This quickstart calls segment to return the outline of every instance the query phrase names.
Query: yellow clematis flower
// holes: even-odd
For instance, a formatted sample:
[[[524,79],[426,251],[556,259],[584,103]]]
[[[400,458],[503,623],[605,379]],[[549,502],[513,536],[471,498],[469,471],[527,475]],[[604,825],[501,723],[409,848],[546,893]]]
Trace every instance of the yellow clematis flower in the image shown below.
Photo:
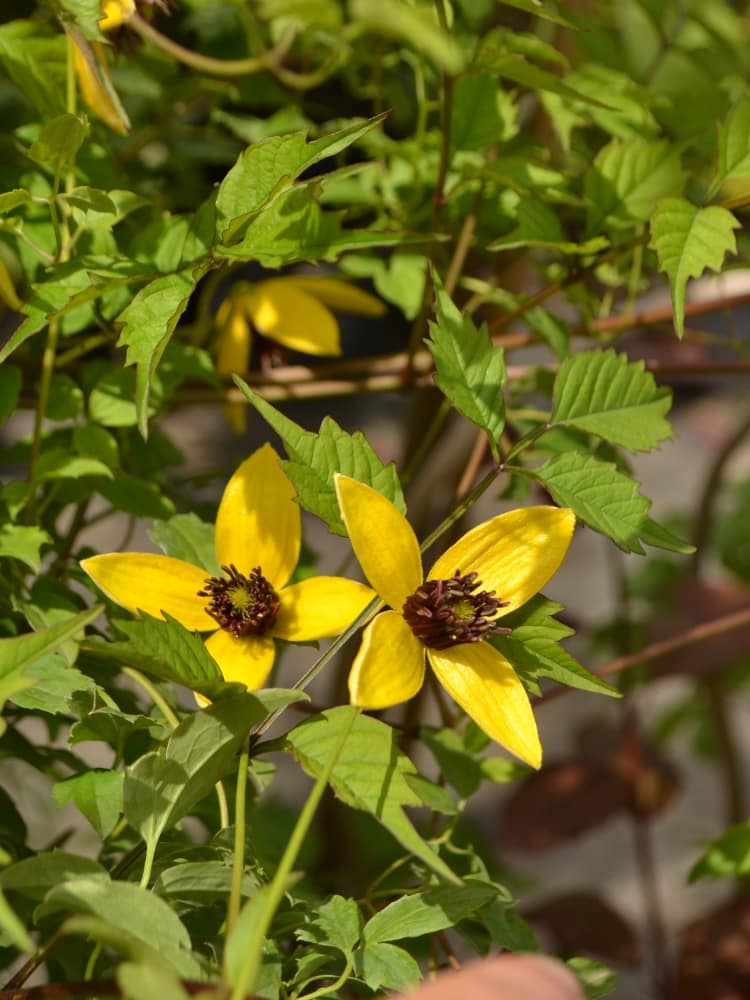
[[[227,484],[218,511],[216,525],[216,555],[225,575],[209,578],[206,570],[176,558],[146,553],[114,553],[95,556],[81,561],[82,568],[108,597],[133,613],[140,610],[159,618],[166,612],[191,630],[214,632],[205,643],[227,681],[239,681],[252,690],[263,686],[272,668],[275,654],[274,638],[301,643],[337,635],[350,625],[375,595],[363,584],[343,578],[322,576],[287,585],[299,558],[301,539],[301,517],[293,486],[280,467],[275,450],[266,443],[241,464]]]
[[[219,334],[217,349],[216,370],[219,375],[245,374],[249,368],[253,333],[258,333],[288,349],[318,356],[338,356],[341,352],[339,326],[331,309],[372,317],[382,316],[387,309],[379,299],[352,285],[336,279],[303,275],[288,275],[257,282],[239,281],[235,283],[217,310],[215,321]],[[242,404],[230,404],[223,409],[227,418],[236,433],[244,432],[246,407]]]
[[[118,27],[129,20],[136,8],[134,0],[102,0],[101,7],[104,16],[98,22],[98,26],[100,30],[105,31]]]
[[[383,709],[415,696],[424,682],[425,655],[442,686],[487,735],[533,767],[541,766],[542,749],[528,695],[512,666],[500,652],[482,639],[508,631],[499,624],[503,615],[517,609],[538,593],[559,568],[571,539],[576,520],[572,511],[544,505],[516,510],[496,516],[469,531],[436,561],[424,579],[418,541],[409,523],[391,502],[368,486],[338,473],[335,478],[339,506],[355,553],[367,579],[390,609],[378,614],[366,628],[349,676],[350,701],[366,709]]]

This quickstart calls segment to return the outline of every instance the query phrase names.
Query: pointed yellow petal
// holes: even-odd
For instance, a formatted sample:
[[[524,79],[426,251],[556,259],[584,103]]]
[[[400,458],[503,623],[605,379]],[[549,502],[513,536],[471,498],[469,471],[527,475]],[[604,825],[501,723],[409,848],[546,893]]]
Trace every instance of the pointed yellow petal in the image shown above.
[[[273,640],[267,636],[248,636],[241,638],[236,638],[224,630],[219,628],[206,642],[207,649],[220,666],[224,679],[228,682],[237,682],[245,684],[248,689],[252,690],[262,687],[270,674],[274,661],[275,649]]]
[[[289,641],[304,642],[337,635],[344,631],[376,596],[375,592],[363,584],[345,578],[320,576],[304,580],[281,591],[281,611],[272,631],[274,635]]]
[[[428,659],[442,685],[452,697],[480,727],[490,737],[525,762],[536,768],[541,766],[542,752],[534,716],[526,691],[511,665],[496,649],[485,642],[471,644],[463,644],[440,651],[432,649],[427,650]]]
[[[365,628],[360,648],[353,663],[348,682],[351,702],[367,709],[377,709],[389,707],[408,700],[418,692],[424,680],[425,660],[424,647],[415,637],[399,612],[385,611],[380,614]]]
[[[306,275],[294,275],[270,280],[291,284],[315,297],[320,302],[334,310],[372,317],[378,317],[385,314],[387,307],[380,299],[356,286],[342,280]]]
[[[220,329],[216,358],[216,370],[219,375],[226,376],[235,373],[243,374],[247,372],[249,365],[252,333],[250,325],[240,309],[236,309],[231,299],[225,299],[217,312],[216,322]],[[241,403],[228,403],[222,407],[222,412],[234,431],[239,434],[245,433],[246,425],[246,406]]]
[[[510,603],[499,612],[501,616],[519,607],[542,589],[558,569],[568,549],[575,525],[575,516],[571,510],[547,506],[539,506],[514,510],[491,519],[472,529],[442,555],[430,570],[428,579],[447,579],[458,569],[462,574],[477,571],[483,590],[495,590],[497,598]]]
[[[314,355],[333,356],[341,354],[338,325],[332,313],[314,297],[281,279],[270,279],[257,285],[252,296],[245,305],[258,332],[290,349]]]
[[[386,603],[399,612],[406,598],[413,593],[422,582],[421,556],[417,539],[409,523],[392,503],[372,488],[344,475],[336,474],[334,478],[340,510],[355,553],[366,578]]]
[[[300,508],[294,500],[295,489],[282,470],[276,452],[266,443],[241,464],[228,483],[219,506],[216,524],[216,551],[220,565],[233,563],[241,573],[246,575],[257,566],[276,589],[283,587],[291,575],[298,561],[301,539],[301,523]]]
[[[209,576],[207,571],[177,559],[156,554],[138,553],[114,553],[95,556],[81,561],[81,567],[110,599],[132,612],[140,610],[161,619],[163,611],[180,621],[187,629],[212,630],[217,627],[215,620],[206,613],[207,598],[197,596]]]
[[[88,108],[92,111],[115,132],[121,135],[127,135],[130,124],[122,109],[117,107],[107,89],[108,87],[115,93],[110,77],[103,46],[99,43],[92,44],[85,54],[74,40],[73,45],[74,66],[78,81],[81,95]]]

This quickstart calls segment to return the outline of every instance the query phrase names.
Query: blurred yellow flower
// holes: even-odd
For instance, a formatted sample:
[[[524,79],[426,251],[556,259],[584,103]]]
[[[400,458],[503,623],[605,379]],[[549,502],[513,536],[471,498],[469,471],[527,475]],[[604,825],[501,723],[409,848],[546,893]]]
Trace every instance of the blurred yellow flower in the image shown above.
[[[89,109],[115,132],[121,135],[127,134],[130,124],[121,106],[110,77],[106,54],[106,47],[101,43],[95,41],[83,49],[75,39],[71,39],[75,69],[82,98]],[[135,0],[102,0],[101,7],[104,16],[97,22],[101,31],[108,31],[125,23],[135,12]]]
[[[101,6],[104,16],[98,21],[98,25],[101,30],[106,31],[118,27],[124,23],[132,16],[136,9],[134,0],[102,0]]]
[[[189,629],[214,632],[205,643],[227,681],[239,681],[251,689],[262,687],[273,667],[276,638],[292,642],[308,642],[339,634],[360,614],[375,595],[366,585],[345,578],[320,576],[287,585],[299,558],[301,539],[301,517],[293,486],[284,473],[273,448],[266,443],[241,464],[227,484],[218,511],[216,525],[216,555],[224,575],[210,578],[205,569],[172,557],[146,553],[109,553],[82,560],[81,567],[109,598],[135,614],[139,609],[160,619],[165,611]]]
[[[535,768],[541,765],[542,752],[534,716],[526,691],[509,661],[485,639],[502,632],[501,617],[528,602],[557,571],[567,551],[576,522],[572,510],[546,506],[523,508],[499,515],[470,530],[437,560],[424,579],[418,541],[409,523],[391,502],[372,488],[339,473],[335,477],[339,506],[355,553],[368,581],[390,609],[378,614],[366,628],[348,680],[351,702],[367,709],[381,709],[408,700],[420,690],[425,677],[425,656],[444,689],[491,738]]]
[[[374,296],[346,282],[336,279],[303,275],[289,275],[257,282],[237,281],[218,308],[215,321],[218,332],[216,370],[220,375],[245,374],[249,368],[253,334],[257,333],[288,349],[318,356],[336,356],[341,353],[339,327],[332,310],[372,317],[383,316],[386,306]],[[241,433],[245,428],[245,407],[241,404],[228,404],[223,411],[236,433]]]

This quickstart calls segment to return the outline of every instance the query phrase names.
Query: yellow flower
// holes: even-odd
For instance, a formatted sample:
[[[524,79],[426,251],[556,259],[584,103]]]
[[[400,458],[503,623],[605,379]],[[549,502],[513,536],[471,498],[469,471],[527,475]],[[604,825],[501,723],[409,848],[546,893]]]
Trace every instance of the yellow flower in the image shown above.
[[[363,290],[337,279],[300,275],[273,278],[257,283],[237,281],[217,310],[216,325],[219,332],[216,368],[218,374],[225,376],[235,373],[245,374],[249,367],[253,331],[288,349],[318,356],[338,356],[341,352],[338,323],[331,309],[374,317],[384,315],[385,307],[381,301]],[[234,430],[240,434],[245,428],[245,405],[230,404],[223,410]]]
[[[100,30],[105,31],[118,27],[127,21],[135,11],[135,4],[134,0],[102,0],[101,7],[104,15],[98,22],[98,26]]]
[[[140,610],[159,618],[166,612],[191,630],[214,632],[205,642],[227,681],[238,681],[253,689],[263,686],[274,663],[274,638],[302,643],[340,634],[375,596],[367,586],[343,578],[322,576],[287,585],[298,560],[301,541],[301,518],[293,487],[283,472],[273,449],[267,443],[243,462],[227,484],[218,511],[216,525],[216,555],[225,575],[209,578],[206,570],[175,558],[147,553],[111,553],[84,559],[80,565],[108,597],[133,613]]]
[[[424,682],[425,654],[440,683],[486,734],[533,767],[540,767],[542,753],[534,717],[525,689],[510,663],[484,638],[504,632],[498,619],[524,604],[542,588],[559,568],[570,542],[576,520],[571,510],[542,505],[507,512],[476,526],[453,545],[437,560],[424,580],[418,541],[409,523],[390,501],[368,486],[343,475],[335,475],[338,502],[354,550],[367,579],[390,609],[378,614],[367,627],[348,679],[351,702],[367,709],[383,709],[414,697]]]

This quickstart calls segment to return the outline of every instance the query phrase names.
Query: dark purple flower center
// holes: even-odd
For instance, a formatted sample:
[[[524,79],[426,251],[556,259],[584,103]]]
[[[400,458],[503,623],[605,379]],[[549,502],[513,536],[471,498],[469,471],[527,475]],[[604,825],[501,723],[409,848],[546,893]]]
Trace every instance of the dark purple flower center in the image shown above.
[[[198,596],[210,598],[205,611],[215,619],[220,627],[238,638],[249,635],[262,635],[272,627],[280,611],[280,600],[273,587],[263,575],[259,566],[254,568],[249,576],[242,575],[233,564],[222,566],[223,577],[212,576],[206,580],[204,589],[198,592]]]
[[[481,585],[476,572],[463,575],[457,569],[451,579],[426,581],[403,603],[402,614],[418,640],[429,648],[444,649],[460,644],[478,642],[494,634],[509,634],[511,629],[498,625],[495,620],[498,610],[508,604],[494,597],[495,591],[484,591],[476,592]]]

